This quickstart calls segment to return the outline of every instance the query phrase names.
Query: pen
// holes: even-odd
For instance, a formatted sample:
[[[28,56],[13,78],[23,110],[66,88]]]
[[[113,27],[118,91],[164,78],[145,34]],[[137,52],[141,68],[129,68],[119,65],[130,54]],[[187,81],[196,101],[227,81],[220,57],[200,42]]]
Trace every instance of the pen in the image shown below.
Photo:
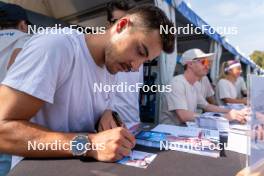
[[[122,119],[121,121],[119,114],[115,111],[112,111],[112,115],[115,122],[118,127],[122,127],[123,125]]]
[[[120,127],[124,126],[124,125],[121,119],[120,118],[119,114],[115,111],[112,111],[112,115],[115,122],[118,127]],[[131,150],[130,155],[129,155],[131,160],[134,160],[133,154],[133,150]]]

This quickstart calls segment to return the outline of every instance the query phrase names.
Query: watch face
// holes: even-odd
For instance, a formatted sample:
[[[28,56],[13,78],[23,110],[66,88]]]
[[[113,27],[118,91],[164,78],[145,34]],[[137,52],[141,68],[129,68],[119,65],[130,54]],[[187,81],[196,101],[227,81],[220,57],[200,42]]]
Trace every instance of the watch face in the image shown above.
[[[84,135],[79,135],[75,137],[71,142],[72,152],[74,156],[80,156],[85,154],[88,149],[87,147],[89,147],[89,144],[88,137]]]

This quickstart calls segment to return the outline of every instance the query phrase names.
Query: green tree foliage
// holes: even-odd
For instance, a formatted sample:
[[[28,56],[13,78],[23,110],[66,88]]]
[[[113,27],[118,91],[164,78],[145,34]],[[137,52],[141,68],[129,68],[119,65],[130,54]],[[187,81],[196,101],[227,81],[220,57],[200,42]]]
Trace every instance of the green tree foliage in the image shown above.
[[[251,59],[258,65],[262,68],[264,69],[264,52],[262,51],[254,51],[250,56]]]

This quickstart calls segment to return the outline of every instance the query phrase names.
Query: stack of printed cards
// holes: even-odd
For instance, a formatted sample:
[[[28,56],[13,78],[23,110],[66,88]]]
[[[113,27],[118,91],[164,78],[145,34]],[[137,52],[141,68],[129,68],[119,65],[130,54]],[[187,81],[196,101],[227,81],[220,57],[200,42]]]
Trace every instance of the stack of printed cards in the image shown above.
[[[132,166],[140,168],[147,168],[154,159],[156,158],[157,154],[150,153],[139,151],[133,150],[130,155],[131,156],[124,157],[121,161],[120,159],[117,163],[125,165]]]

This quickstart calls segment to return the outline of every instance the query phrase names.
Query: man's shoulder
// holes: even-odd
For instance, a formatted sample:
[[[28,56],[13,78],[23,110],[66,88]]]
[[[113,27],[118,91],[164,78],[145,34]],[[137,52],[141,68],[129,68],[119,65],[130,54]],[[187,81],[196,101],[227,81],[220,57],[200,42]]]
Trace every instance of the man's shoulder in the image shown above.
[[[186,89],[186,81],[183,75],[180,75],[173,77],[171,81],[170,80],[170,85],[172,85],[172,88],[175,90],[182,91]]]
[[[66,47],[69,43],[68,37],[66,35],[56,34],[45,34],[41,35],[39,34],[35,34],[37,35],[33,35],[29,40],[29,42],[34,42],[35,45],[39,45],[51,47],[57,46],[61,46],[61,45],[65,46],[66,44]]]
[[[178,75],[172,78],[171,83],[180,82],[184,82],[185,80],[184,76],[182,75],[184,74],[179,74],[181,75]]]
[[[48,46],[49,47],[55,47],[66,46],[68,47],[73,45],[72,43],[73,39],[79,39],[77,38],[81,35],[74,31],[72,32],[67,29],[68,28],[64,28],[62,29],[50,30],[46,30],[43,32],[35,34],[31,37],[29,41],[35,41],[35,44],[44,45]],[[64,29],[66,30],[63,30]]]

